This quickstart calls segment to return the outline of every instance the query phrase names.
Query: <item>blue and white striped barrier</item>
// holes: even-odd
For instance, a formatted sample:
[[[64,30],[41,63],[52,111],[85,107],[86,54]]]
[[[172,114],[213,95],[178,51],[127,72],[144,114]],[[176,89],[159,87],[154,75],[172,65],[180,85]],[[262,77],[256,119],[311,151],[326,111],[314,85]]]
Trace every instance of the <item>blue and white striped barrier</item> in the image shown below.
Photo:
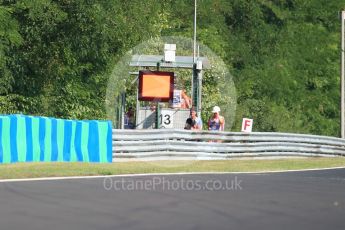
[[[110,121],[87,121],[69,120],[41,117],[18,115],[8,115],[4,116],[0,116],[0,163],[31,162],[112,162],[112,130]]]

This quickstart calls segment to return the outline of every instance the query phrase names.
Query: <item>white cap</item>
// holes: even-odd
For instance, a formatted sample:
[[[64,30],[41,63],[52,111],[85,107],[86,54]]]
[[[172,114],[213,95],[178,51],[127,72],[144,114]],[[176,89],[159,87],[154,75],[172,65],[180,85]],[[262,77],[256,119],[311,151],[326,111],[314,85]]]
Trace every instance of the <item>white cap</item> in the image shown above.
[[[220,112],[220,108],[218,106],[214,106],[212,112],[213,113],[219,113]]]

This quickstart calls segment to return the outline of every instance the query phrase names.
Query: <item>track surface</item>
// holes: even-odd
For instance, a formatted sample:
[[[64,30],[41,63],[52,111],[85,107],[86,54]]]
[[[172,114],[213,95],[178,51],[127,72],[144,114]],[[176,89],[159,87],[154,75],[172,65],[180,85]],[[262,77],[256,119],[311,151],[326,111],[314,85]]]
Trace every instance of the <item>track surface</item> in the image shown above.
[[[0,183],[0,219],[1,229],[49,230],[58,229],[84,230],[111,229],[243,229],[314,229],[345,229],[345,169],[332,169],[334,170],[277,173],[205,175],[189,175],[118,177],[90,179],[73,179],[50,181],[6,182]]]

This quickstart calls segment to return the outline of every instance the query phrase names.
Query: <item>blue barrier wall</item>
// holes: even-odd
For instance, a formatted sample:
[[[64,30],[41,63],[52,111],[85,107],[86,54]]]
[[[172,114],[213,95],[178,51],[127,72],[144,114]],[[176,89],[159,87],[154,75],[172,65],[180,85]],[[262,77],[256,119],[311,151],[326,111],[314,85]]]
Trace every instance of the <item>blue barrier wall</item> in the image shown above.
[[[0,163],[29,162],[112,162],[112,127],[110,121],[87,121],[69,120],[41,117],[18,115],[9,115],[7,116],[0,116]]]

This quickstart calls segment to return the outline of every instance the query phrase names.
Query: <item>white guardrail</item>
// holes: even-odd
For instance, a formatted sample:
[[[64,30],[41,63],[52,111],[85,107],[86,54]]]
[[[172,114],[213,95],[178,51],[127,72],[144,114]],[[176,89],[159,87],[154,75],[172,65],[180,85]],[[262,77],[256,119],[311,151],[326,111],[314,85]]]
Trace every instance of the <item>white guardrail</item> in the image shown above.
[[[154,130],[150,129],[144,130],[113,129],[112,133],[113,145],[113,161],[124,159],[131,159],[135,158],[146,159],[163,159],[180,158],[185,159],[189,158],[204,159],[222,159],[238,157],[299,156],[345,156],[345,140],[340,138],[312,135],[285,133],[253,132],[251,133],[229,132],[197,131],[193,131],[177,129],[158,129]]]

